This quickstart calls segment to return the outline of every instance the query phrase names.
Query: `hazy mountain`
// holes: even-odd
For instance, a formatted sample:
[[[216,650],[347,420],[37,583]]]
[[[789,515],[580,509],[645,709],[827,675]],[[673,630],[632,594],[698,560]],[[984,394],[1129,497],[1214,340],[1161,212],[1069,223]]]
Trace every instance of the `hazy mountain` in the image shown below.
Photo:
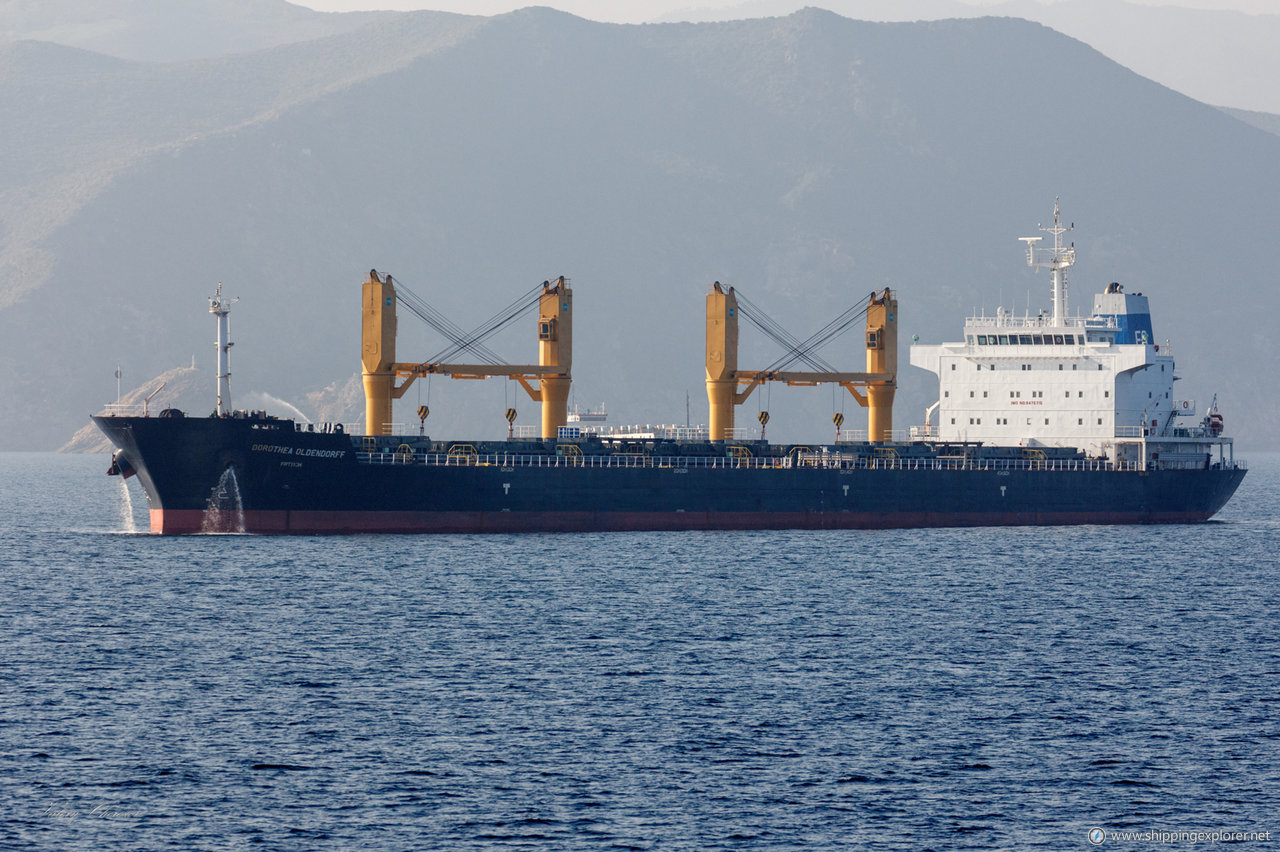
[[[1262,112],[1224,108],[1224,112],[1250,125],[1276,135],[1280,135],[1280,115]]]
[[[121,413],[138,413],[156,416],[166,408],[173,407],[201,415],[209,413],[215,409],[208,403],[209,389],[215,386],[214,371],[202,371],[189,365],[171,369],[135,387],[131,383],[138,377],[128,377],[130,390],[121,392],[119,398],[112,403]],[[59,449],[60,452],[107,453],[115,449],[93,422],[83,424]]]
[[[1136,72],[1206,103],[1280,114],[1280,53],[1273,48],[1280,40],[1280,10],[1268,15],[1138,4],[1116,0],[1013,0],[984,6],[958,0],[823,0],[821,6],[848,18],[875,21],[910,21],[989,16],[1019,17],[1042,23],[1087,43]],[[0,5],[0,41],[37,40],[87,49],[119,58],[170,61],[236,54],[348,32],[378,18],[396,17],[394,12],[323,13],[279,0],[10,0]],[[806,0],[750,0],[718,8],[696,7],[655,18],[660,22],[717,21],[786,15],[812,4]],[[597,3],[587,14],[595,20],[615,20],[608,7]]]
[[[969,311],[1046,306],[1048,281],[1025,270],[1019,236],[1033,235],[1060,195],[1080,257],[1072,279],[1073,306],[1087,312],[1093,292],[1115,279],[1152,297],[1157,338],[1173,340],[1183,392],[1204,402],[1217,389],[1232,431],[1254,444],[1276,440],[1275,343],[1268,322],[1279,298],[1270,284],[1270,203],[1280,189],[1280,139],[1135,75],[1082,44],[1038,25],[1008,18],[877,25],[810,9],[780,20],[619,27],[534,8],[488,20],[412,12],[344,35],[227,59],[157,66],[128,63],[46,45],[14,45],[0,57],[0,118],[29,117],[3,163],[3,285],[10,298],[0,315],[3,446],[30,449],[57,446],[113,393],[117,360],[134,376],[156,375],[191,358],[208,368],[214,331],[205,300],[219,280],[233,297],[233,396],[272,395],[306,408],[306,394],[343,387],[359,368],[359,285],[370,266],[392,273],[463,326],[473,326],[541,279],[565,273],[576,286],[575,387],[583,404],[605,401],[616,421],[683,422],[688,392],[694,422],[704,422],[703,297],[713,279],[737,286],[801,338],[879,286],[898,289],[904,334],[897,424],[917,423],[937,392],[931,376],[905,366],[908,339],[955,340]],[[536,407],[503,383],[438,380],[410,391],[396,414],[408,422],[418,402],[430,402],[433,435],[505,435],[504,407],[514,403],[524,424],[537,422]],[[833,404],[859,428],[855,405],[822,389],[774,389],[751,398],[742,421],[769,407],[771,438],[801,440],[827,437]],[[532,318],[492,345],[513,363],[535,358]],[[402,320],[401,357],[426,357],[443,343]],[[777,353],[749,328],[744,331],[744,367],[771,362]],[[862,363],[857,331],[823,356],[853,368]]]
[[[1231,11],[1191,9],[1170,5],[1139,5],[1118,0],[1058,0],[1051,2],[1016,0],[979,6],[954,0],[824,0],[820,5],[845,17],[877,21],[909,21],[1005,15],[1039,22],[1087,43],[1123,65],[1162,84],[1207,103],[1280,114],[1280,50],[1280,14],[1257,15]],[[723,8],[694,7],[679,14],[663,16],[666,21],[714,21],[786,15],[812,4],[806,0],[749,0]],[[1072,88],[1070,68],[1046,66],[1045,86]]]
[[[321,13],[279,0],[69,0],[6,0],[0,7],[0,41],[35,40],[81,48],[121,58],[156,61],[172,61],[242,53],[346,32],[395,13]]]

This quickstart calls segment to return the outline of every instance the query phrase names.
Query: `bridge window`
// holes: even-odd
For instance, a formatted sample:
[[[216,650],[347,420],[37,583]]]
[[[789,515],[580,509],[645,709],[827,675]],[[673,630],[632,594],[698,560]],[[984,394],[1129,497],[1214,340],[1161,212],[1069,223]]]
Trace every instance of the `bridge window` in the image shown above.
[[[987,335],[978,335],[978,345],[987,345]]]
[[[1044,341],[1041,335],[1032,335],[1032,341],[1033,345],[1042,345]]]
[[[1054,343],[1058,345],[1064,344],[1064,336],[1059,334],[1054,334]]]
[[[1018,339],[1020,345],[1032,345],[1032,336],[1028,335],[1020,335]]]
[[[1068,345],[1074,345],[1075,343],[1074,335],[1067,334],[1069,335],[1065,335],[1065,343]]]
[[[999,345],[1009,345],[1009,337],[1006,335],[999,335]]]

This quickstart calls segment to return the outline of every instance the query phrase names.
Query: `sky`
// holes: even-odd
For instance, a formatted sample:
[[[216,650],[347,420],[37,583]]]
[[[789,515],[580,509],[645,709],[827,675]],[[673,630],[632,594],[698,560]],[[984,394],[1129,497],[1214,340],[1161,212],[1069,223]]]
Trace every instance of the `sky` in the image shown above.
[[[488,15],[498,14],[533,5],[550,6],[591,20],[637,23],[651,20],[684,9],[734,6],[740,0],[290,0],[296,4],[323,11],[398,10],[430,9],[460,13]],[[1280,14],[1280,0],[1126,0],[1139,5],[1160,5],[1219,10],[1232,10],[1255,14]],[[991,5],[1001,0],[960,0],[974,6]],[[823,5],[818,0],[814,0],[814,5]]]

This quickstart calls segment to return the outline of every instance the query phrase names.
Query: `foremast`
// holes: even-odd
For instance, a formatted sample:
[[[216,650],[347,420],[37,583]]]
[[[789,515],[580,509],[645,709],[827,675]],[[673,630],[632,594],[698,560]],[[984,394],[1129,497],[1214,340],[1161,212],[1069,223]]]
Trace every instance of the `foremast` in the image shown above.
[[[217,348],[217,391],[216,414],[222,416],[229,414],[231,409],[229,358],[229,349],[233,344],[229,339],[229,313],[231,307],[239,298],[226,299],[222,293],[222,283],[219,281],[215,294],[209,298],[210,311],[217,319],[217,338],[215,344]]]

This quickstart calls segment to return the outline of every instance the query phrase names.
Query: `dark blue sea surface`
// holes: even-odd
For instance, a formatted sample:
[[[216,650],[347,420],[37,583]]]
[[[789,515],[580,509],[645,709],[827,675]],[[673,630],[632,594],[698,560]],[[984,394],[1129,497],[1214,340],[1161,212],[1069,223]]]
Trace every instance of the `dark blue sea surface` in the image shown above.
[[[1280,833],[1280,455],[1255,455],[1241,490],[1215,522],[1204,525],[872,531],[282,538],[239,536],[156,537],[124,531],[147,526],[141,488],[105,476],[106,456],[0,455],[2,603],[0,621],[0,847],[7,849],[757,849],[1081,849],[1093,827],[1113,832],[1103,845],[1125,848],[1118,831],[1270,832],[1272,846]]]

